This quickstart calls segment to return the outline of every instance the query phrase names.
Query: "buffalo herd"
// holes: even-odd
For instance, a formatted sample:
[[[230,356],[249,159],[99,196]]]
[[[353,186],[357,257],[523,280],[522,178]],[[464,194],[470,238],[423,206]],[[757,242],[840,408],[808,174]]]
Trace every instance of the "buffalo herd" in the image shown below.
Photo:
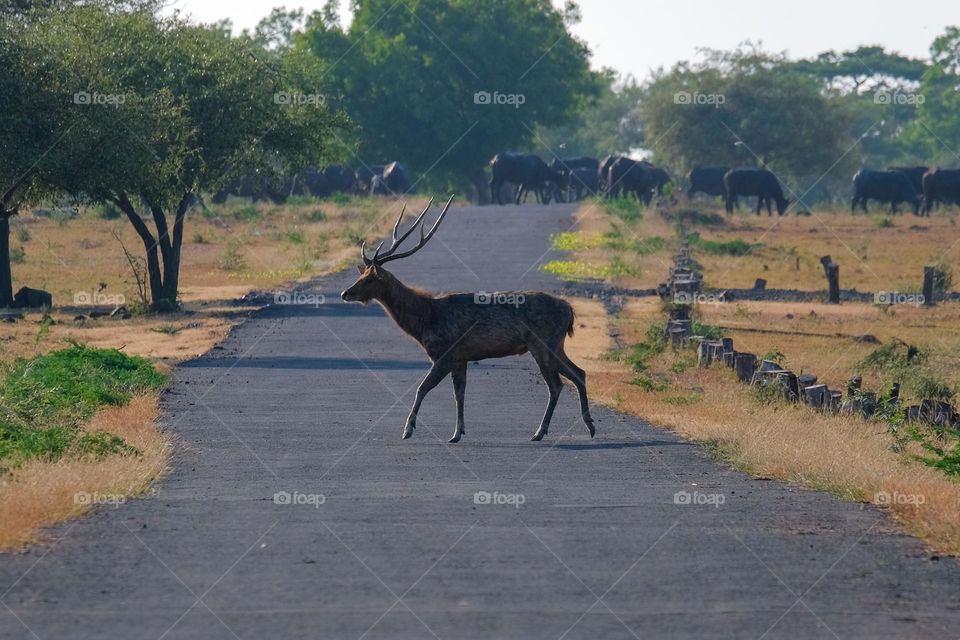
[[[280,205],[292,196],[328,197],[337,193],[381,195],[399,195],[411,192],[414,186],[408,169],[401,163],[394,161],[383,165],[363,165],[360,169],[354,170],[343,165],[331,165],[321,168],[307,168],[280,180],[271,180],[264,176],[254,174],[236,178],[213,195],[212,201],[217,204],[223,203],[230,196],[248,198],[254,201],[271,201]]]
[[[491,176],[489,184],[491,201],[497,204],[525,202],[532,191],[538,203],[578,201],[588,197],[632,197],[647,207],[655,197],[663,199],[672,180],[667,170],[648,162],[613,154],[601,160],[589,157],[555,158],[549,163],[532,153],[506,152],[497,154],[490,162]],[[343,165],[304,169],[279,181],[255,174],[237,178],[213,195],[213,203],[221,203],[231,196],[282,203],[292,196],[328,197],[335,194],[401,195],[413,192],[415,184],[405,164],[394,162],[365,166],[355,170]],[[889,204],[891,213],[896,213],[900,205],[908,205],[915,215],[927,215],[939,205],[960,204],[960,169],[929,168],[925,166],[893,166],[884,170],[862,169],[854,175],[851,211],[861,208],[866,213],[868,200]],[[784,215],[790,203],[776,174],[766,169],[697,165],[687,175],[686,196],[690,198],[697,194],[724,198],[726,212],[731,215],[741,197],[757,197],[756,214],[760,214],[765,205],[769,216],[775,206],[779,215]]]
[[[891,213],[896,213],[899,205],[905,203],[911,206],[915,215],[927,215],[940,204],[960,204],[960,169],[929,168],[925,166],[903,166],[889,168],[883,171],[862,168],[854,177],[854,193],[850,209],[855,211],[858,204],[866,213],[868,199],[890,204]]]

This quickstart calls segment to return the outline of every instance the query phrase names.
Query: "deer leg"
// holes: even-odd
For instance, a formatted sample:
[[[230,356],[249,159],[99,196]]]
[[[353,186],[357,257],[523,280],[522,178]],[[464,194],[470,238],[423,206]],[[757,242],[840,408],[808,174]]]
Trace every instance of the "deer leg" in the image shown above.
[[[457,410],[457,421],[455,433],[449,442],[454,443],[458,442],[465,433],[464,414],[464,403],[466,382],[467,366],[467,362],[459,362],[453,369],[452,374]]]
[[[428,392],[437,386],[450,371],[448,363],[441,361],[436,361],[433,365],[418,387],[414,404],[407,418],[403,432],[402,439],[407,439],[411,437],[416,426],[417,415],[423,400]]]
[[[581,416],[590,433],[592,439],[595,434],[595,429],[592,417],[590,415],[585,383],[585,371],[580,368],[571,361],[561,349],[559,353],[560,373],[569,379],[577,389],[580,403]]]
[[[539,426],[532,438],[532,441],[540,441],[548,432],[549,424],[556,406],[563,384],[557,371],[557,361],[548,353],[536,352],[534,356],[549,390],[549,399],[543,417]]]

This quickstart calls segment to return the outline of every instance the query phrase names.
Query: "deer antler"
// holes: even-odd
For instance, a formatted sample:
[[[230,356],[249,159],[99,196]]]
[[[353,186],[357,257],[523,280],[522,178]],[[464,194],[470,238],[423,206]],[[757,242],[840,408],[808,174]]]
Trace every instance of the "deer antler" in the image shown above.
[[[455,195],[451,195],[437,219],[428,232],[424,233],[424,217],[434,202],[432,197],[424,209],[417,217],[409,229],[398,238],[397,233],[405,211],[405,204],[402,209],[391,234],[392,242],[390,247],[382,255],[380,252],[383,246],[383,241],[378,245],[372,258],[368,258],[365,252],[365,241],[361,245],[361,253],[364,263],[368,266],[372,264],[381,265],[389,261],[409,256],[421,249],[435,233],[446,214]],[[398,254],[394,253],[399,247],[419,226],[420,230],[420,239],[415,247],[407,251]]]

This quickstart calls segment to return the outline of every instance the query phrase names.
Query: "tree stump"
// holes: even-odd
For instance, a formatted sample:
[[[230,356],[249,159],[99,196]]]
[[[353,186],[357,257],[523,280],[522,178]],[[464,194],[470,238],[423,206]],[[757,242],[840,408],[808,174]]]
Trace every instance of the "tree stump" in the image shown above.
[[[776,372],[776,377],[777,383],[780,387],[782,396],[787,400],[791,402],[797,402],[800,398],[800,391],[796,375],[792,372],[787,370]]]
[[[765,290],[767,282],[764,278],[756,278],[754,286],[754,290],[761,290],[759,291]]]
[[[743,353],[737,352],[734,358],[734,368],[739,382],[748,384],[751,383],[755,372],[757,359],[755,355],[751,353]]]
[[[840,304],[839,265],[833,262],[831,257],[828,255],[821,258],[821,262],[824,268],[826,277],[828,281],[828,303],[833,304]]]
[[[935,267],[927,265],[923,269],[923,287],[924,305],[929,306],[934,305],[934,285]]]
[[[799,374],[798,377],[798,381],[801,387],[807,387],[815,385],[817,381],[817,376],[812,374]]]
[[[826,402],[826,397],[829,391],[826,384],[816,384],[804,387],[804,399],[806,403],[812,407],[819,409],[823,407]]]

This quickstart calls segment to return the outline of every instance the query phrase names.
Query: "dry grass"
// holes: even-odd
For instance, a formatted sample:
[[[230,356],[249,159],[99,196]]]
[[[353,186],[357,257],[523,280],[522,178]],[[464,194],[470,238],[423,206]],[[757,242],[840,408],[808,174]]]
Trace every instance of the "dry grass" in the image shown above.
[[[340,203],[318,202],[279,206],[232,201],[213,209],[214,217],[194,212],[187,221],[181,273],[183,312],[161,316],[138,315],[126,320],[111,318],[74,320],[74,310],[54,310],[48,319],[34,311],[17,323],[0,323],[0,370],[18,357],[34,357],[65,346],[70,339],[95,347],[121,349],[125,354],[149,357],[162,369],[205,352],[219,341],[254,308],[228,303],[253,290],[275,288],[333,271],[356,258],[358,238],[383,235],[395,219],[401,205],[389,199],[369,198]],[[102,459],[66,457],[56,462],[30,460],[0,480],[0,550],[12,550],[37,539],[43,527],[82,515],[91,508],[78,495],[98,496],[106,500],[120,500],[143,493],[166,469],[172,444],[170,436],[156,430],[157,396],[136,397],[128,406],[103,409],[86,427],[91,430],[102,429],[119,436],[142,453],[138,456],[112,455]],[[51,291],[56,305],[72,305],[77,292],[95,292],[131,303],[137,299],[136,285],[114,231],[134,255],[142,253],[142,246],[126,219],[104,220],[85,210],[79,219],[59,220],[25,215],[18,219],[12,235],[13,247],[24,250],[24,260],[13,265],[15,288],[26,285]],[[426,198],[412,198],[411,209],[425,205]]]
[[[88,458],[64,458],[56,462],[30,460],[0,481],[0,550],[12,550],[43,537],[39,532],[44,527],[82,515],[91,508],[90,501],[108,504],[141,494],[147,490],[152,482],[165,473],[172,444],[170,436],[158,430],[155,423],[158,413],[156,396],[139,396],[123,407],[109,407],[96,414],[86,428],[91,431],[103,430],[121,437],[140,452],[139,456],[113,455],[102,459]]]
[[[691,206],[702,212],[720,216],[725,222],[718,226],[691,225],[689,230],[698,232],[705,240],[726,241],[738,239],[756,247],[746,256],[713,256],[701,251],[694,256],[702,266],[706,286],[721,288],[751,288],[757,278],[767,279],[767,288],[813,290],[824,290],[827,285],[819,257],[830,254],[841,267],[841,287],[864,291],[919,291],[924,266],[943,259],[960,274],[960,251],[957,222],[960,210],[947,209],[929,218],[920,218],[908,213],[895,216],[876,214],[852,215],[844,211],[815,211],[812,216],[758,217],[745,210],[728,219],[722,208],[697,202]],[[637,240],[662,236],[671,246],[676,235],[673,226],[652,209],[645,209],[641,220],[627,223],[606,213],[603,206],[587,201],[578,212],[578,230],[588,234],[599,234],[618,228],[624,238]],[[635,273],[621,274],[609,279],[613,284],[633,288],[652,288],[664,279],[669,269],[671,248],[645,256],[602,248],[578,251],[577,260],[605,266],[616,256],[637,269]],[[688,203],[681,203],[674,211],[688,208]]]
[[[650,361],[650,375],[669,383],[663,390],[648,391],[629,382],[636,375],[629,366],[604,357],[604,342],[596,336],[588,342],[595,350],[589,358],[582,349],[578,361],[588,372],[591,398],[645,419],[658,426],[670,428],[685,438],[709,445],[723,459],[747,472],[829,491],[845,499],[871,503],[883,503],[879,495],[922,496],[923,504],[895,504],[888,507],[894,517],[910,532],[944,553],[960,554],[960,483],[894,450],[887,428],[849,416],[828,417],[801,405],[767,405],[757,402],[747,387],[735,383],[732,372],[726,368],[700,369],[692,366],[679,373],[669,371],[676,358],[671,352]],[[627,345],[642,341],[648,325],[661,319],[659,303],[651,300],[629,303],[615,324]],[[692,364],[695,354],[686,351],[679,358]]]
[[[591,398],[644,418],[710,448],[720,458],[744,471],[831,492],[844,499],[881,504],[885,495],[918,496],[912,502],[885,506],[904,528],[942,552],[960,555],[960,483],[915,459],[915,445],[898,443],[886,426],[850,416],[827,416],[800,405],[764,404],[726,368],[697,369],[692,351],[666,352],[649,360],[647,370],[640,375],[630,365],[610,358],[611,338],[597,334],[599,303],[578,303],[576,307],[592,329],[571,341],[570,351],[589,374]],[[841,264],[841,286],[866,291],[917,291],[923,266],[941,258],[957,270],[955,213],[924,219],[903,215],[879,224],[880,216],[853,216],[843,213],[815,212],[814,216],[773,218],[739,215],[717,227],[692,226],[705,239],[723,241],[738,239],[757,246],[747,257],[715,256],[693,249],[708,285],[724,288],[751,287],[758,276],[767,279],[769,288],[825,289],[819,257],[828,254]],[[833,388],[843,388],[854,373],[864,374],[864,386],[874,391],[890,381],[857,365],[878,346],[853,338],[869,334],[886,344],[896,339],[917,346],[925,353],[924,370],[960,389],[960,304],[949,303],[930,308],[907,306],[883,308],[868,304],[827,305],[816,303],[735,302],[715,305],[698,304],[697,317],[703,323],[721,326],[739,350],[763,354],[779,350],[790,369],[813,373]],[[629,249],[594,246],[574,251],[571,261],[597,265],[609,264],[616,258],[637,270],[604,277],[609,284],[633,288],[651,288],[665,279],[676,229],[651,209],[640,221],[625,223],[591,202],[578,211],[578,233],[589,239],[617,228],[621,236],[640,240],[658,235],[669,241],[663,252],[634,256]],[[644,342],[649,326],[664,322],[664,311],[658,298],[627,300],[622,313],[605,321],[621,346]],[[907,386],[904,390],[905,402],[917,401]]]

